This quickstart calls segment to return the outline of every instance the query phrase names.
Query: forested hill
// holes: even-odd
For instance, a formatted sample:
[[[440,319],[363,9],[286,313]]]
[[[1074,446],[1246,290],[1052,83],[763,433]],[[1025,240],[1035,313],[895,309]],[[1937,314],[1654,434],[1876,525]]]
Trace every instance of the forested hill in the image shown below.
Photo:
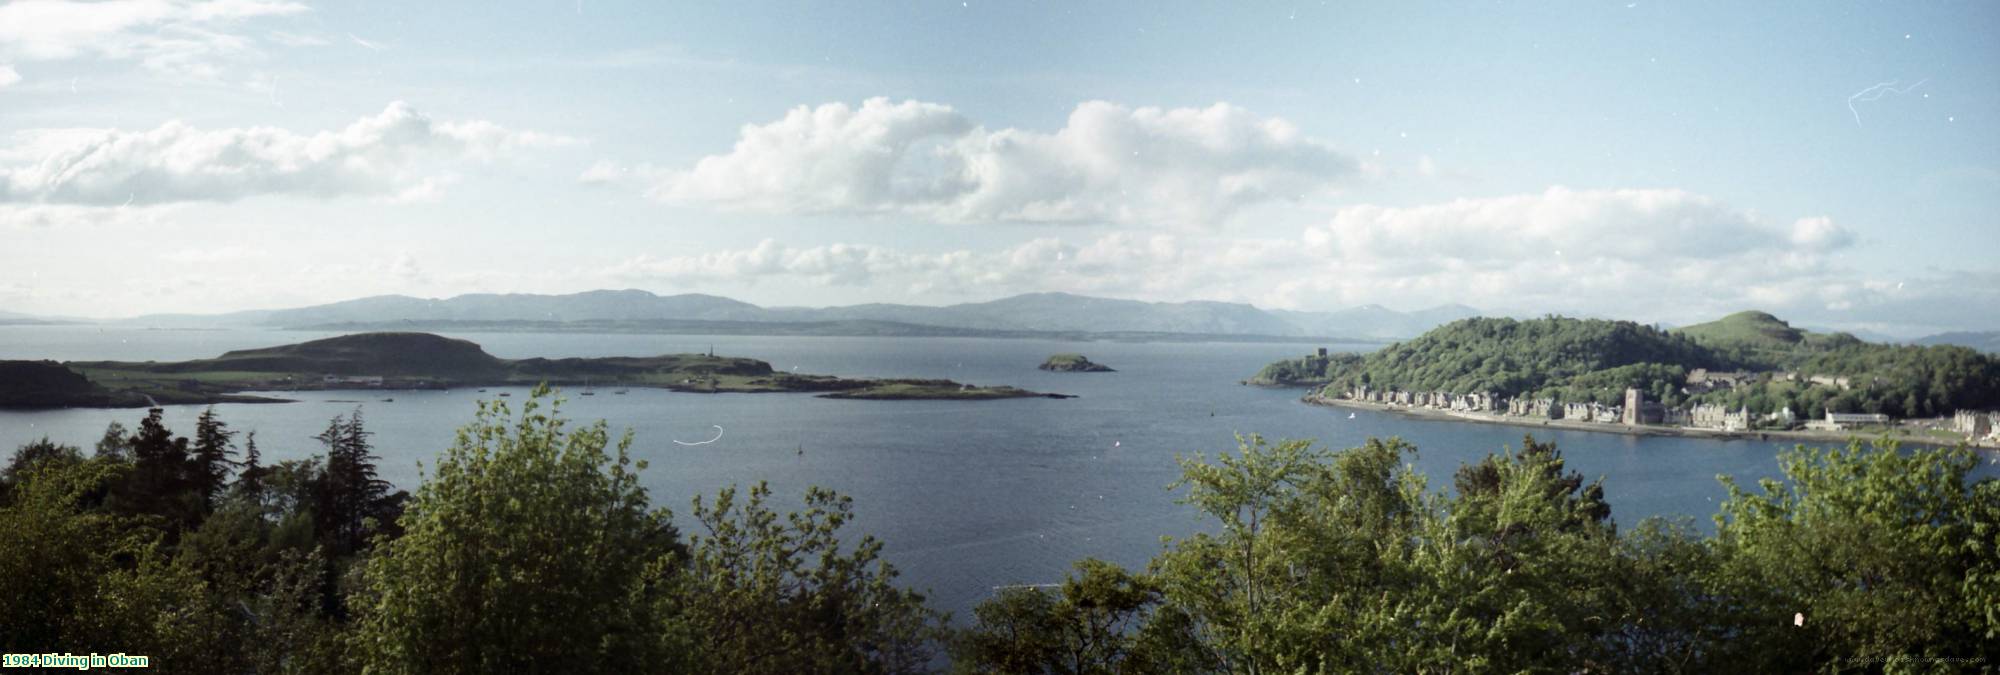
[[[1379,390],[1481,392],[1572,401],[1619,402],[1626,387],[1639,387],[1651,399],[1673,404],[1707,401],[1764,413],[1787,407],[1804,416],[1824,411],[1884,413],[1900,417],[1947,415],[1958,409],[2000,409],[2000,359],[1964,347],[1887,345],[1864,342],[1848,334],[1810,334],[1762,312],[1745,312],[1714,322],[1668,332],[1631,322],[1554,317],[1529,320],[1478,318],[1455,321],[1416,338],[1363,356],[1337,355],[1281,361],[1266,367],[1253,381],[1270,384],[1324,384],[1335,394],[1362,385]],[[1734,386],[1710,391],[1684,391],[1688,372],[1697,368],[1755,373]],[[1815,376],[1841,384],[1812,383]]]
[[[1523,321],[1505,318],[1477,318],[1455,321],[1407,342],[1397,343],[1353,361],[1331,360],[1327,381],[1339,392],[1361,384],[1372,388],[1414,391],[1491,392],[1510,397],[1570,386],[1579,380],[1617,384],[1620,391],[1628,384],[1682,378],[1687,368],[1719,368],[1729,365],[1692,339],[1632,322],[1553,317]]]

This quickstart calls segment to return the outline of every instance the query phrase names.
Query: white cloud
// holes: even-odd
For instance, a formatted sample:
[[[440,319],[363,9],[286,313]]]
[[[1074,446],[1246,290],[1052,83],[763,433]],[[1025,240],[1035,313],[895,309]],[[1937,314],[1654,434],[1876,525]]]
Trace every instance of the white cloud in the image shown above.
[[[325,46],[330,44],[329,40],[321,36],[283,31],[273,31],[268,34],[268,39],[277,44],[290,47],[312,47]]]
[[[1797,233],[1764,224],[1757,216],[1686,191],[1653,189],[1581,190],[1553,187],[1542,193],[1483,199],[1462,199],[1447,203],[1414,207],[1353,206],[1341,209],[1314,237],[1322,251],[1353,258],[1403,257],[1419,251],[1423,257],[1480,262],[1554,258],[1559,250],[1565,260],[1604,258],[1638,260],[1690,256],[1704,258],[1729,255],[1745,249],[1764,250],[1807,237],[1816,251],[1841,245],[1845,231],[1823,217],[1799,222]]]
[[[226,263],[235,263],[266,258],[271,254],[262,248],[234,244],[213,247],[193,248],[184,248],[161,254],[158,258],[165,262],[183,265],[204,265]]]
[[[0,204],[0,229],[28,229],[54,227],[85,227],[151,225],[166,222],[170,213],[178,209],[174,206],[156,206],[144,207],[122,206],[105,207],[47,204]]]
[[[387,194],[418,198],[434,193],[441,182],[422,173],[425,162],[494,158],[517,150],[568,144],[572,139],[533,132],[512,131],[485,121],[438,122],[398,101],[377,115],[361,118],[343,128],[306,135],[269,127],[202,130],[174,120],[147,131],[88,129],[42,129],[16,133],[9,144],[0,147],[0,202],[34,202],[91,205],[146,204],[198,201],[226,202],[258,195],[333,196]]]
[[[1852,233],[1822,216],[1785,225],[1686,191],[1649,189],[1577,190],[1555,187],[1540,193],[1409,207],[1355,206],[1339,210],[1326,224],[1307,229],[1299,241],[1313,261],[1305,273],[1278,285],[1278,295],[1285,304],[1320,306],[1374,302],[1416,304],[1460,302],[1489,309],[1535,313],[1552,311],[1625,317],[1679,310],[1679,316],[1650,318],[1672,320],[1691,319],[1752,306],[1774,309],[1830,306],[1851,291],[1830,255],[1853,243]]]
[[[18,83],[23,79],[18,71],[10,64],[0,63],[0,88],[4,88]]]
[[[671,202],[707,204],[726,209],[802,214],[908,214],[942,222],[1103,222],[1131,224],[1215,225],[1244,207],[1326,192],[1359,170],[1356,161],[1277,118],[1264,117],[1222,102],[1206,108],[1132,108],[1100,101],[1081,103],[1055,133],[1012,129],[989,130],[944,104],[874,98],[856,108],[840,103],[795,108],[774,123],[746,125],[730,153],[705,157],[686,170],[593,168],[583,179],[597,181],[624,175],[639,178],[655,197]]]
[[[302,14],[310,9],[301,3],[270,0],[111,0],[88,2],[65,0],[18,0],[0,5],[0,56],[29,61],[63,60],[88,57],[137,62],[152,70],[189,79],[212,80],[218,76],[217,60],[256,53],[254,40],[238,32],[241,23],[260,18]]]

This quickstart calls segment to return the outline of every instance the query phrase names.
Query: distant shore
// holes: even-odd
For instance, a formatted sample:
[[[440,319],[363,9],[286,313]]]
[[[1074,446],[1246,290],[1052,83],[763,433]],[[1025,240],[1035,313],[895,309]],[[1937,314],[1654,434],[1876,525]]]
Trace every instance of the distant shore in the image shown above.
[[[1314,392],[1302,397],[1303,402],[1314,405],[1384,411],[1417,418],[1472,422],[1534,428],[1541,428],[1628,435],[1703,438],[1718,440],[1759,440],[1788,439],[1806,441],[1830,441],[1844,444],[1853,439],[1870,440],[1876,437],[1853,431],[1783,430],[1730,431],[1659,425],[1628,426],[1619,424],[1542,419],[1468,411],[1456,411],[1329,398]],[[1891,440],[1941,446],[1957,445],[1940,439],[1905,434],[1891,434]],[[1966,443],[1970,448],[1995,449],[1994,445]]]

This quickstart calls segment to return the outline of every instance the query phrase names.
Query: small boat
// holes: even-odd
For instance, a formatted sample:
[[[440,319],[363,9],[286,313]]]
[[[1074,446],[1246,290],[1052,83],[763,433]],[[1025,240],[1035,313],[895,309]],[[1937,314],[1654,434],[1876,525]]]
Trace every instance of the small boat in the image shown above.
[[[510,397],[512,393],[506,392],[502,392],[498,394],[498,396],[503,397]]]
[[[1355,419],[1356,417],[1355,413],[1350,413],[1348,420],[1349,419]]]
[[[613,393],[617,395],[624,395],[628,393],[628,389],[621,389],[615,390]]]
[[[385,398],[380,400],[382,401],[380,402],[390,403],[394,402],[395,398]]]

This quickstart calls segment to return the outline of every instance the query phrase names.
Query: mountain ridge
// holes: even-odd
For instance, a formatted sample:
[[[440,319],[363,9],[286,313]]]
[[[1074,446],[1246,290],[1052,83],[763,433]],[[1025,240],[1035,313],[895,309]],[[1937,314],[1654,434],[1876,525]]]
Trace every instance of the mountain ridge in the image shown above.
[[[117,322],[175,326],[234,325],[291,328],[336,325],[384,325],[399,322],[592,322],[703,321],[754,324],[803,324],[837,322],[883,322],[955,329],[1049,333],[1187,334],[1382,340],[1412,337],[1442,323],[1479,314],[1464,305],[1446,305],[1404,313],[1374,305],[1329,312],[1265,309],[1250,304],[1215,301],[1152,302],[1051,292],[1021,294],[985,301],[936,306],[880,303],[825,307],[765,307],[720,296],[697,293],[661,295],[638,289],[602,289],[569,294],[479,293],[440,298],[382,295],[294,308],[253,310],[207,315],[175,314],[145,315]]]

